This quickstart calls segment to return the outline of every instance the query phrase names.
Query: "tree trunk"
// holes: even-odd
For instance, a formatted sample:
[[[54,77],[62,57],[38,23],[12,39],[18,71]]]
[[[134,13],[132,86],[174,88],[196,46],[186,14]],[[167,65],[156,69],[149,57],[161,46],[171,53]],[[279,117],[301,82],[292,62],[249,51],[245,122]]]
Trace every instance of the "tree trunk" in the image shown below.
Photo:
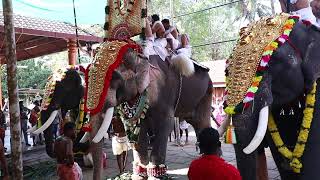
[[[11,149],[12,169],[13,179],[22,180],[23,178],[22,154],[21,137],[20,111],[18,104],[18,96],[17,79],[16,75],[17,71],[16,60],[17,62],[16,55],[15,32],[14,31],[13,17],[12,2],[11,0],[2,0],[3,5],[3,9],[5,34],[5,55],[7,62],[7,76],[8,74],[7,80],[8,86],[9,104],[10,122],[11,144]]]

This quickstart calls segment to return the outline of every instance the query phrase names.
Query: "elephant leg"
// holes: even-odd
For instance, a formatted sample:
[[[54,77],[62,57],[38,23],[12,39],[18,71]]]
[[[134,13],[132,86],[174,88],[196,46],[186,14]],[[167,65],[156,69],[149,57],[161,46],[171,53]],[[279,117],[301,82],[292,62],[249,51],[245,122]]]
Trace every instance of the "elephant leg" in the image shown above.
[[[133,174],[132,179],[142,179],[143,177],[147,177],[147,171],[146,167],[147,167],[149,161],[148,154],[148,134],[147,136],[148,128],[147,123],[148,119],[144,119],[146,120],[140,125],[142,125],[140,130],[138,144],[135,144],[135,146],[133,149]]]
[[[167,138],[173,128],[173,121],[174,123],[173,117],[170,118],[164,113],[160,115],[158,112],[157,116],[152,116],[152,120],[155,124],[154,133],[155,131],[155,137],[152,149],[151,156],[151,161],[149,165],[148,166],[148,177],[154,178],[160,177],[166,174],[166,167],[165,162],[166,158],[167,146]]]

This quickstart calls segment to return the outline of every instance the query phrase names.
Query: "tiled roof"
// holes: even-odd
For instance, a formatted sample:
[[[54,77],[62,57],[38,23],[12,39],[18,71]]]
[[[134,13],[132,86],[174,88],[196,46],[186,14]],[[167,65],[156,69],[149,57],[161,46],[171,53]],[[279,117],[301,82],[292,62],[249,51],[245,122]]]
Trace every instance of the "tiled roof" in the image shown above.
[[[202,62],[200,63],[210,68],[209,74],[213,83],[213,86],[216,87],[225,87],[225,76],[226,60],[214,60],[216,61],[212,61]]]
[[[16,14],[14,14],[14,24],[15,28],[27,29],[31,30],[40,31],[63,34],[75,35],[76,31],[76,28],[71,24],[64,22],[55,21],[44,19],[37,18],[24,16]],[[88,33],[83,30],[78,28],[78,32],[79,36],[95,36],[93,35]],[[4,20],[3,13],[4,12],[0,11],[0,26],[4,26]]]

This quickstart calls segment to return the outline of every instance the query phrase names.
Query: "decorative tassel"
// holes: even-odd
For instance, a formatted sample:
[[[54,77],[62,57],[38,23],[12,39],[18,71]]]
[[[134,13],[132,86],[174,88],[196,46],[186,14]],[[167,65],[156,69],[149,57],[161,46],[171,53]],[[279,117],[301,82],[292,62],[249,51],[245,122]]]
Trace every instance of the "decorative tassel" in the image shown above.
[[[294,109],[293,111],[292,107],[289,113],[289,115],[292,115],[293,117],[294,113]]]
[[[231,116],[231,121],[229,126],[227,128],[225,136],[225,143],[228,144],[235,144],[237,143],[235,131],[235,127],[232,124],[232,118]]]
[[[302,105],[301,107],[301,102],[299,100],[299,109],[301,109]]]

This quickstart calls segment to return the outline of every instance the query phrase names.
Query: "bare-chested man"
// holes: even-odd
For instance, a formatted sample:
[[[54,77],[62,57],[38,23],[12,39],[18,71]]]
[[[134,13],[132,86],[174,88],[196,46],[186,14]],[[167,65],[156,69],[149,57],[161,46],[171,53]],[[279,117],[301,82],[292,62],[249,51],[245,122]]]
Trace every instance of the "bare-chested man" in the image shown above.
[[[9,180],[9,173],[5,157],[4,152],[4,148],[2,140],[0,138],[0,158],[1,172],[0,179],[2,178],[4,180]]]
[[[57,172],[59,179],[60,180],[81,180],[82,178],[82,173],[81,169],[78,164],[74,162],[73,145],[73,140],[74,140],[76,136],[75,129],[75,124],[72,122],[68,122],[64,125],[63,129],[64,135],[58,138],[55,142],[54,150],[56,155],[58,165],[57,166]]]
[[[128,139],[125,132],[124,126],[120,119],[118,118],[113,118],[112,123],[113,128],[114,132],[114,136],[112,138],[112,147],[113,153],[117,158],[118,167],[121,174],[122,173],[126,170],[125,169],[127,158],[127,152],[129,149],[129,144]]]

